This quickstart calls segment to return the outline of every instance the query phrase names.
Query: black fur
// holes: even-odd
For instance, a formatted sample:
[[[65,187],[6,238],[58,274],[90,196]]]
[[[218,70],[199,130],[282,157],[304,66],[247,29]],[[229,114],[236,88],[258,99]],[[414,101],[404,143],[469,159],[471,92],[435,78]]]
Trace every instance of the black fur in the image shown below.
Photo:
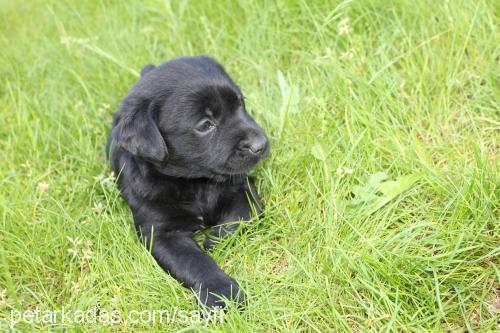
[[[108,143],[108,153],[113,171],[119,175],[118,182],[119,189],[132,211],[136,228],[160,266],[185,286],[194,290],[202,303],[212,307],[226,305],[220,297],[243,303],[243,296],[236,281],[222,271],[212,259],[197,244],[192,237],[194,232],[209,227],[213,227],[212,235],[222,237],[237,230],[237,222],[251,219],[253,205],[259,214],[262,205],[252,180],[244,175],[267,154],[269,144],[265,133],[246,112],[242,93],[220,64],[209,56],[176,58],[159,66],[146,65],[141,72],[141,77],[123,101],[120,109],[114,116],[113,125]],[[215,244],[208,237],[204,247],[209,248]]]

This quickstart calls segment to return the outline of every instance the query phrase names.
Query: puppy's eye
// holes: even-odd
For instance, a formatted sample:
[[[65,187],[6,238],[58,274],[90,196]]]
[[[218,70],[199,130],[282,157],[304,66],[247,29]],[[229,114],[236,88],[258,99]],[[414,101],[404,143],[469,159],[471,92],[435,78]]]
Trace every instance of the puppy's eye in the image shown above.
[[[197,125],[196,130],[202,133],[206,133],[214,129],[215,128],[215,124],[210,120],[206,119],[207,120],[204,120]]]

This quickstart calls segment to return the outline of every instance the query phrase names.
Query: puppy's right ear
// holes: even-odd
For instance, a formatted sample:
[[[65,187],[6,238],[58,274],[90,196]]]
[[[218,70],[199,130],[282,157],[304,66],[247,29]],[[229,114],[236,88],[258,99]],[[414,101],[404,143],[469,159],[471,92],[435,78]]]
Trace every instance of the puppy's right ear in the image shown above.
[[[165,163],[168,158],[168,151],[164,140],[156,124],[154,111],[157,106],[154,101],[127,97],[124,101],[119,112],[119,116],[112,131],[112,136],[115,144],[135,155],[155,163]]]

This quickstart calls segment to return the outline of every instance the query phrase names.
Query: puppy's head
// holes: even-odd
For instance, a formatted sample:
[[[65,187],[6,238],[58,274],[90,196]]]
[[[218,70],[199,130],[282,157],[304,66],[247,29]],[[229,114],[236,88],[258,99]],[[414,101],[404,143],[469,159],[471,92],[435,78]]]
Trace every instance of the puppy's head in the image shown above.
[[[269,149],[268,140],[263,130],[247,113],[242,93],[225,71],[214,59],[207,57],[184,57],[169,61],[158,67],[148,66],[143,69],[142,76],[123,102],[120,111],[116,114],[112,134],[115,143],[131,153],[154,164],[159,171],[171,176],[193,178],[205,177],[216,178],[245,173],[258,163],[267,153]]]

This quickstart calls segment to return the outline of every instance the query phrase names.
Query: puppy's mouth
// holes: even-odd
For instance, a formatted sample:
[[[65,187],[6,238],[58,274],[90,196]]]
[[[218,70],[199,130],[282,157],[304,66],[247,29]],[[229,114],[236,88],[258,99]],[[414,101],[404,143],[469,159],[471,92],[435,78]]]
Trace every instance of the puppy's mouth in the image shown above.
[[[252,169],[263,159],[268,155],[269,151],[268,145],[262,152],[256,155],[252,155],[244,154],[240,152],[236,152],[226,163],[220,170],[215,170],[216,173],[229,176],[233,175],[244,174],[248,172]]]

